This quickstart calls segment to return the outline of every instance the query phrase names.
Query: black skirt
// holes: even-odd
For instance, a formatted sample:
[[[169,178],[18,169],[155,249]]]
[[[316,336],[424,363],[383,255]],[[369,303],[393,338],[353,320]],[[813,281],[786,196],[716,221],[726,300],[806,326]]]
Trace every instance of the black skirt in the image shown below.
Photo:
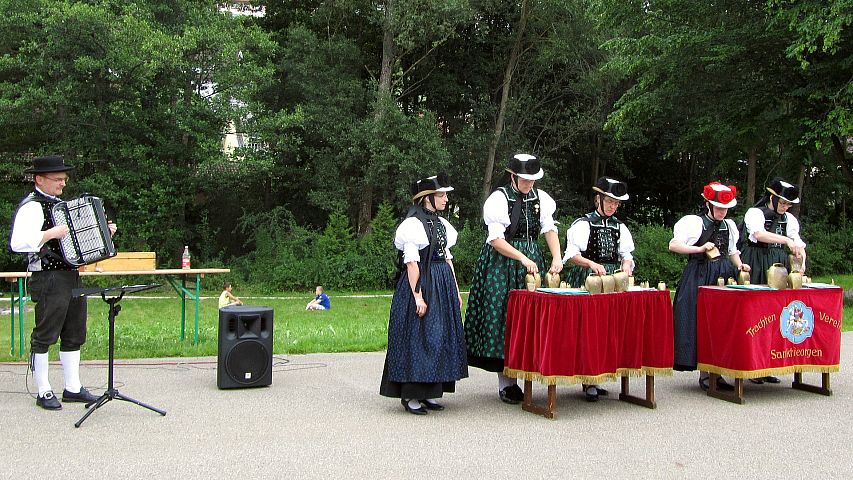
[[[696,333],[698,288],[701,286],[716,285],[719,277],[726,279],[735,277],[736,272],[731,262],[726,258],[721,257],[718,261],[698,260],[690,260],[684,270],[677,289],[674,304],[674,370],[685,371],[691,371],[696,369],[697,345]]]

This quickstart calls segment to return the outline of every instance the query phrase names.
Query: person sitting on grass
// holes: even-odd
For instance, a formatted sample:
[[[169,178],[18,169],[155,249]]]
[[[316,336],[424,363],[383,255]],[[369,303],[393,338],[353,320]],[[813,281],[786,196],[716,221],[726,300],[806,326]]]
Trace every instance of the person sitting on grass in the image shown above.
[[[228,306],[237,305],[242,305],[243,303],[239,298],[232,294],[233,286],[231,282],[224,282],[224,288],[221,294],[220,293],[218,304],[220,309]]]
[[[306,310],[330,310],[330,300],[328,296],[325,292],[322,286],[317,286],[315,292],[315,298],[306,305]]]

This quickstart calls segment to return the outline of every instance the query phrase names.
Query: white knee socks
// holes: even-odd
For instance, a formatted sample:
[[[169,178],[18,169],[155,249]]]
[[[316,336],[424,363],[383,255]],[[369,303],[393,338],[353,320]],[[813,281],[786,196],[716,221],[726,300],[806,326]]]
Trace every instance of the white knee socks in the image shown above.
[[[499,386],[499,390],[502,390],[507,387],[518,384],[515,378],[511,378],[501,373],[498,373]]]
[[[34,353],[32,356],[32,362],[33,378],[38,391],[38,395],[42,396],[47,392],[52,390],[48,376],[48,353]]]
[[[60,351],[59,354],[60,360],[63,368],[64,382],[64,389],[73,393],[79,393],[82,386],[79,375],[80,351]]]

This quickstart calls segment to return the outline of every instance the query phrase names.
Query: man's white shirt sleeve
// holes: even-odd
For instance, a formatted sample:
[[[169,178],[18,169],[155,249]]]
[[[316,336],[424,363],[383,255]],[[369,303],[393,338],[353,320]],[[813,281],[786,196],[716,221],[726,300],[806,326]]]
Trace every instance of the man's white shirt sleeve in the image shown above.
[[[35,201],[31,201],[23,205],[18,211],[15,217],[10,244],[12,250],[21,253],[31,253],[38,252],[42,245],[44,217],[41,204]]]

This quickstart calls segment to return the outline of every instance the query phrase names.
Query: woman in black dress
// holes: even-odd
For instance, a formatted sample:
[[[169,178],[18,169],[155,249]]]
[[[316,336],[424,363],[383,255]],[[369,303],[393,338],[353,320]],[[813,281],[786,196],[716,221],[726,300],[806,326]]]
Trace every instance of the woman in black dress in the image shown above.
[[[676,293],[674,304],[674,369],[680,371],[691,371],[697,369],[697,345],[696,332],[698,287],[716,284],[719,278],[735,278],[737,271],[750,271],[750,266],[742,262],[737,247],[739,232],[733,220],[726,218],[729,209],[737,206],[736,189],[733,185],[723,185],[718,182],[711,182],[703,188],[704,205],[702,215],[685,215],[673,227],[673,238],[669,243],[669,251],[689,255],[689,260],[683,271]],[[704,390],[708,390],[709,372],[700,372],[699,385]],[[730,391],[734,388],[718,376],[717,389]]]
[[[400,399],[405,411],[418,415],[428,414],[428,410],[439,411],[445,408],[434,400],[455,391],[455,382],[468,376],[464,335],[461,316],[461,299],[449,249],[456,244],[458,233],[447,220],[438,216],[437,212],[444,210],[448,202],[447,192],[452,191],[445,176],[439,175],[417,181],[412,185],[413,202],[404,221],[397,227],[394,243],[400,252],[402,269],[391,304],[387,352],[380,389],[381,395]]]
[[[784,264],[789,271],[797,270],[791,263],[785,249],[787,247],[795,259],[799,260],[798,271],[805,274],[806,245],[800,236],[800,224],[796,217],[787,211],[800,201],[798,187],[785,181],[779,177],[775,177],[767,187],[765,195],[751,208],[747,210],[744,218],[745,232],[742,241],[742,259],[753,267],[751,274],[751,284],[767,284],[767,268],[776,263]],[[752,383],[761,384],[766,382],[777,384],[782,382],[775,375],[749,379]]]

